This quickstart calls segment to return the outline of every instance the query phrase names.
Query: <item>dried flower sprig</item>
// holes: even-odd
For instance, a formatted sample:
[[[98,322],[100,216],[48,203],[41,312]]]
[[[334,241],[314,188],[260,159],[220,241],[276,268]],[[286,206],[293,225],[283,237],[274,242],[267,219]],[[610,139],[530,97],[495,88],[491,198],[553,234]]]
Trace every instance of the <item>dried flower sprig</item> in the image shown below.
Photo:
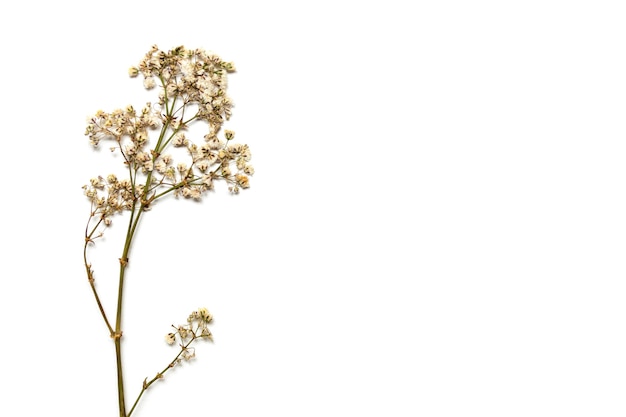
[[[189,361],[195,357],[195,349],[189,346],[198,339],[203,339],[212,340],[212,335],[207,325],[212,321],[212,316],[206,308],[199,308],[198,310],[191,313],[187,320],[187,324],[176,326],[172,325],[175,331],[166,334],[165,339],[168,344],[172,345],[177,342],[180,349],[178,353],[170,363],[161,371],[156,374],[151,380],[145,379],[139,394],[128,414],[130,416],[134,410],[145,391],[155,382],[164,378],[165,373],[183,361]]]
[[[138,111],[131,105],[109,113],[99,110],[88,121],[85,133],[94,147],[98,147],[103,140],[111,143],[110,151],[121,154],[128,176],[120,179],[114,174],[94,177],[82,188],[92,206],[85,231],[84,260],[88,280],[104,321],[115,344],[118,382],[118,398],[120,417],[130,417],[143,393],[153,382],[162,377],[164,370],[149,382],[145,381],[141,392],[128,414],[126,408],[121,350],[122,330],[122,307],[124,284],[131,246],[141,217],[160,199],[169,194],[199,200],[215,187],[215,183],[222,180],[233,195],[249,187],[254,168],[250,165],[251,153],[247,145],[234,142],[235,132],[221,128],[231,115],[232,102],[226,93],[227,85],[227,74],[235,70],[234,64],[224,61],[216,55],[200,49],[189,50],[181,46],[165,52],[154,45],[137,66],[129,68],[130,77],[143,76],[143,86],[149,90],[159,87],[156,103],[147,103]],[[96,289],[94,271],[88,259],[88,250],[112,223],[114,215],[130,212],[127,234],[119,261],[120,265],[116,314],[114,322],[109,320]],[[198,338],[213,338],[207,326],[213,317],[203,307],[190,315],[187,325],[179,326],[165,337],[169,344],[179,343],[181,350],[167,370],[180,361],[194,356],[196,351],[188,346]],[[193,141],[188,128],[197,122],[204,122],[207,127],[201,141]],[[177,162],[169,151],[174,147],[186,150],[186,159]],[[157,140],[150,141],[150,134],[158,131]]]

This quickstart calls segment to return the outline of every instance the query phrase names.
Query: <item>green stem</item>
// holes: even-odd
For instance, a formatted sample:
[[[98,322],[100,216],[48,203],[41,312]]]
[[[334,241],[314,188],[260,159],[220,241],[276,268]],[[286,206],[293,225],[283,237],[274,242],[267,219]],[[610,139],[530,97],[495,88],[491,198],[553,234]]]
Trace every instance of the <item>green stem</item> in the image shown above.
[[[118,397],[120,417],[127,417],[126,413],[125,404],[124,390],[123,377],[122,365],[121,350],[121,342],[120,337],[115,336],[115,347],[116,355],[117,371],[118,393]]]
[[[121,332],[122,321],[123,299],[123,293],[125,273],[128,262],[128,258],[131,246],[132,240],[136,231],[137,226],[144,208],[144,204],[142,202],[137,209],[137,204],[132,208],[124,249],[120,261],[120,270],[116,319],[115,330],[113,337],[115,344],[117,372],[118,394],[120,417],[127,417],[125,405],[124,386],[122,361],[121,344],[122,330]]]

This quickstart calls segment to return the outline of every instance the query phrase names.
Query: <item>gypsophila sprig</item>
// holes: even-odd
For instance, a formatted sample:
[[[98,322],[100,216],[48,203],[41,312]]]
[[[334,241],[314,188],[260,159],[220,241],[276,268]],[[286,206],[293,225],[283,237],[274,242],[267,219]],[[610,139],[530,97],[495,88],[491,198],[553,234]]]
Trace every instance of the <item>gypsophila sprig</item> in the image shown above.
[[[106,142],[111,152],[120,154],[126,173],[122,178],[113,174],[95,176],[82,188],[91,205],[86,231],[83,255],[88,281],[103,319],[115,346],[119,412],[120,417],[130,417],[146,389],[182,360],[189,360],[195,356],[195,349],[190,345],[198,339],[213,340],[208,327],[213,318],[206,308],[200,308],[189,315],[186,324],[174,327],[165,337],[166,343],[180,347],[180,351],[174,360],[151,380],[144,380],[141,390],[130,410],[126,412],[126,403],[121,350],[124,284],[130,251],[140,218],[160,200],[169,194],[199,201],[220,181],[224,181],[229,192],[235,194],[250,186],[250,176],[254,174],[249,146],[234,142],[235,132],[222,127],[231,118],[232,102],[227,93],[227,74],[235,70],[234,63],[223,61],[218,55],[199,49],[190,50],[180,46],[166,52],[153,45],[138,65],[128,68],[128,75],[133,78],[142,76],[144,88],[156,91],[156,100],[137,107],[130,105],[107,112],[99,110],[89,118],[85,132],[94,148]],[[127,213],[129,217],[128,229],[119,263],[118,293],[115,320],[110,320],[100,299],[95,283],[94,269],[88,259],[88,250],[112,223],[115,215]],[[198,139],[190,133],[190,126],[197,123],[205,125],[204,132]],[[177,148],[184,150],[184,158],[174,157],[172,151]]]
[[[189,361],[195,357],[195,349],[190,345],[195,341],[201,339],[212,340],[212,335],[207,325],[212,321],[212,316],[206,308],[200,308],[190,314],[186,324],[177,326],[172,325],[173,331],[166,334],[165,339],[166,343],[170,345],[177,345],[179,349],[178,353],[170,363],[150,380],[146,378],[143,383],[141,391],[131,409],[129,415],[132,413],[145,391],[155,382],[163,378],[166,372],[185,361]]]

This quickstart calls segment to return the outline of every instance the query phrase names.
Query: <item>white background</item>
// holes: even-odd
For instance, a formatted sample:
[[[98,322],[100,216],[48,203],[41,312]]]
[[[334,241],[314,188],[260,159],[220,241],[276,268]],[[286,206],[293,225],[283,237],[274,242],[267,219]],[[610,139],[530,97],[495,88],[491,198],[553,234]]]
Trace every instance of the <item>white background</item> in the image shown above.
[[[144,378],[153,376],[175,353],[162,337],[193,309],[206,305],[215,316],[213,344],[199,344],[195,362],[176,369],[148,391],[135,416],[197,415],[216,416],[624,416],[626,412],[626,291],[624,255],[626,251],[626,10],[621,1],[473,1],[374,2],[318,1],[312,3],[271,1],[176,1],[38,2],[5,8],[1,32],[3,214],[0,301],[4,338],[2,345],[3,413],[10,415],[115,416],[117,408],[113,346],[91,295],[81,260],[83,230],[89,207],[80,187],[92,177],[107,174],[120,163],[106,151],[94,152],[83,135],[87,115],[153,99],[127,72],[155,43],[164,50],[179,45],[209,49],[238,65],[228,90],[236,105],[229,127],[252,149],[256,171],[251,188],[235,198],[221,189],[200,204],[170,199],[144,217],[130,260],[124,332],[128,398],[134,399]],[[94,260],[97,282],[110,315],[114,314],[116,271],[125,221],[118,218]]]

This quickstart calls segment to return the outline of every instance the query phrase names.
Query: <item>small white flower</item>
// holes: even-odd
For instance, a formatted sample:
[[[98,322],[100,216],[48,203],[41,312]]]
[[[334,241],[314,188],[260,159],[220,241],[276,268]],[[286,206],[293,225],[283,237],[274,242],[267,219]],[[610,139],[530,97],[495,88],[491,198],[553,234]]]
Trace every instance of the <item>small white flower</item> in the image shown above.
[[[213,180],[212,176],[208,175],[203,175],[202,180],[202,184],[204,184],[208,189],[212,190],[214,185],[213,184]]]
[[[199,171],[201,172],[205,172],[208,168],[209,164],[207,160],[200,160],[196,165]]]
[[[208,328],[203,328],[201,333],[201,337],[205,337],[211,340],[213,340],[212,337],[212,335]]]
[[[244,172],[249,175],[253,175],[254,174],[254,170],[253,166],[249,165],[246,165],[244,168]]]
[[[165,171],[167,167],[165,162],[164,161],[160,159],[155,163],[154,168],[161,174],[163,174]]]
[[[211,137],[207,142],[210,148],[211,149],[215,150],[223,148],[224,144],[223,142],[216,137]]]
[[[127,156],[132,156],[136,154],[137,150],[136,145],[133,143],[129,143],[131,144],[125,145],[125,151],[124,151]]]
[[[199,200],[201,197],[201,191],[197,188],[199,187],[193,187],[191,190],[191,192],[190,197],[196,200]]]
[[[94,178],[90,179],[91,184],[94,188],[103,189],[104,187],[103,179],[100,175],[98,178]]]
[[[172,140],[172,142],[173,146],[178,147],[186,146],[188,143],[188,141],[185,136],[183,132],[179,132],[177,133],[176,133]]]
[[[151,160],[151,155],[146,152],[142,151],[138,153],[137,152],[136,160],[140,162],[146,162]]]
[[[149,90],[155,87],[156,85],[156,83],[153,77],[147,77],[149,78],[145,78],[143,83],[145,88]]]

